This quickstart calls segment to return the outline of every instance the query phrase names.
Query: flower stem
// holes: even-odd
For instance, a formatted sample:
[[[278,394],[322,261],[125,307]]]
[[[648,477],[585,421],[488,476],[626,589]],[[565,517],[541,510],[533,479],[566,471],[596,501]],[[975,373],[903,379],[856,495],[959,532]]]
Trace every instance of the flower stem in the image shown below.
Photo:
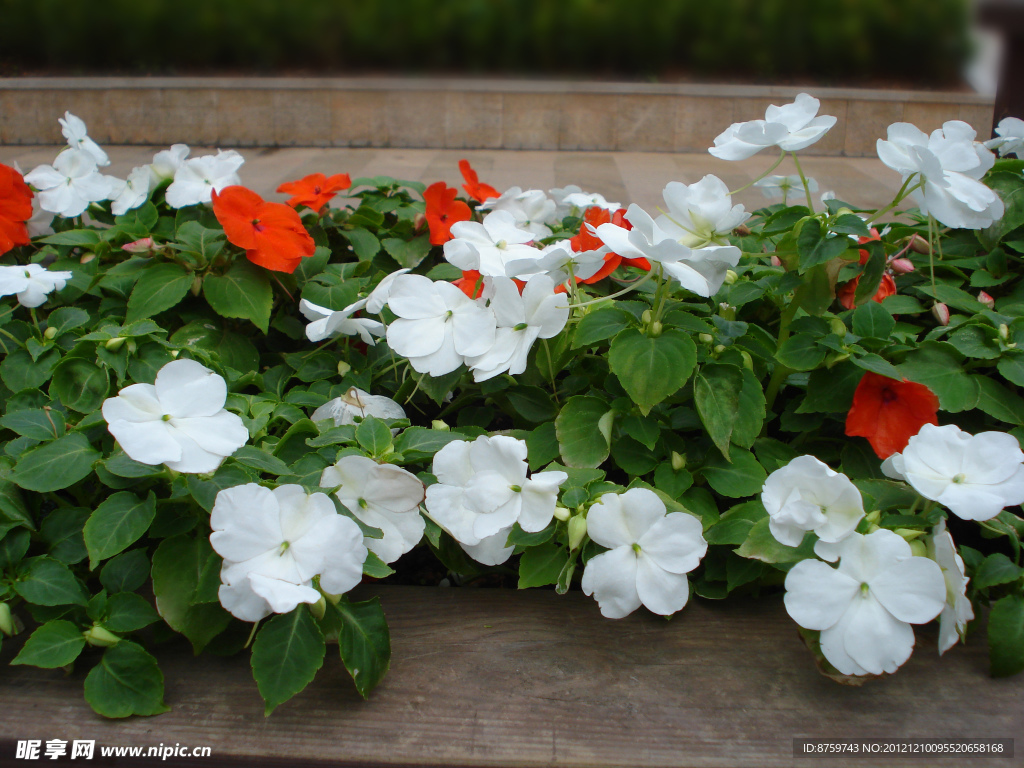
[[[891,203],[883,208],[878,210],[872,217],[867,220],[866,224],[870,225],[882,216],[892,210],[897,206],[910,194],[922,186],[921,181],[908,189],[909,182],[918,174],[911,174],[907,178]]]
[[[653,268],[648,273],[631,285],[622,290],[612,294],[576,304],[569,304],[570,309],[575,309],[603,302],[620,297],[635,290],[654,276]]]
[[[803,171],[795,152],[789,152],[792,158],[802,183],[804,190],[808,209],[810,210],[811,214],[815,213],[814,206],[811,197],[808,181]]]
[[[776,161],[765,171],[759,176],[747,184],[732,191],[728,194],[734,195],[749,188],[767,176],[781,164],[786,155],[786,151],[780,151],[780,154]]]

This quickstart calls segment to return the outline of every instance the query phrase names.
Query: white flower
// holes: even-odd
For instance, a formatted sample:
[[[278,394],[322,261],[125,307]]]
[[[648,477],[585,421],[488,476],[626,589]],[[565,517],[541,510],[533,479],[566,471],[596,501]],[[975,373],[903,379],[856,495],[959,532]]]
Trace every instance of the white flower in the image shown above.
[[[880,529],[868,535],[854,533],[837,545],[839,564],[837,569],[817,560],[802,560],[790,570],[785,579],[785,606],[791,617],[803,628],[820,631],[821,650],[827,660],[844,675],[858,675],[892,673],[910,657],[914,643],[914,634],[910,625],[927,623],[939,615],[945,603],[946,586],[941,570],[935,562],[923,557],[914,557],[907,541],[891,531]]]
[[[60,153],[51,165],[40,165],[24,177],[26,182],[36,188],[42,209],[67,217],[81,216],[90,203],[107,199],[110,191],[110,179],[98,172],[95,159],[84,150],[70,149]]]
[[[518,228],[532,233],[535,239],[542,239],[550,236],[552,232],[548,225],[556,220],[556,203],[545,195],[542,190],[528,190],[524,192],[520,187],[512,187],[504,192],[500,197],[489,199],[479,206],[479,210],[505,211],[511,214]]]
[[[844,474],[837,473],[813,456],[805,455],[794,459],[768,476],[763,486],[761,500],[770,517],[769,528],[773,536],[783,544],[794,547],[799,546],[806,532],[813,531],[822,542],[836,543],[850,535],[864,516],[863,504],[860,492]]]
[[[173,179],[190,152],[189,146],[181,143],[172,145],[169,149],[158,152],[154,155],[153,162],[148,166],[151,176],[152,186],[155,187],[164,181]]]
[[[111,210],[114,215],[123,215],[129,210],[139,207],[148,200],[150,188],[150,175],[149,166],[141,166],[135,168],[128,176],[126,180],[115,179],[111,184],[109,196],[112,201]]]
[[[957,551],[952,538],[945,526],[945,521],[941,521],[927,541],[928,556],[938,564],[944,577],[946,589],[946,601],[939,619],[940,623],[938,645],[940,656],[959,640],[965,637],[967,623],[975,617],[970,600],[966,597],[966,590],[969,580],[966,576],[964,563]]]
[[[625,258],[645,258],[652,262],[660,263],[665,273],[679,282],[683,287],[700,296],[709,297],[715,294],[724,282],[728,269],[737,266],[741,253],[735,246],[711,246],[692,250],[658,225],[647,212],[635,204],[631,204],[625,216],[634,229],[628,230],[611,223],[600,224],[594,232],[613,252]]]
[[[580,191],[566,193],[562,200],[560,205],[567,205],[581,213],[592,207],[602,208],[612,213],[620,209],[620,203],[607,201],[604,196],[598,193],[591,193]]]
[[[121,390],[117,396],[103,401],[102,412],[109,430],[130,458],[148,465],[166,464],[172,470],[187,473],[209,473],[215,471],[224,459],[247,442],[249,435],[240,417],[224,409],[228,387],[223,378],[192,359],[177,359],[163,366],[158,373],[154,384],[133,384]]]
[[[800,175],[771,175],[757,181],[752,185],[758,187],[768,199],[781,199],[785,201],[791,199],[803,199],[806,195]],[[816,192],[819,188],[817,181],[811,177],[807,177],[807,185],[810,192]]]
[[[765,119],[733,124],[714,140],[715,146],[708,150],[713,155],[724,160],[741,160],[749,158],[766,147],[776,146],[785,151],[794,151],[805,148],[818,141],[836,122],[836,117],[824,115],[816,116],[821,102],[805,93],[800,93],[792,103],[781,106],[770,105],[766,110]]]
[[[555,293],[553,280],[546,275],[537,275],[530,278],[521,295],[515,283],[510,278],[489,278],[482,298],[489,299],[498,324],[493,344],[489,350],[478,356],[467,356],[466,363],[473,372],[475,381],[484,381],[504,372],[516,375],[525,372],[530,349],[536,340],[551,338],[561,332],[569,317],[568,299],[564,293]]]
[[[79,118],[68,111],[63,119],[57,119],[62,128],[62,132],[70,148],[83,151],[90,155],[98,166],[106,166],[111,163],[107,155],[88,135],[86,124]]]
[[[350,336],[358,335],[363,342],[369,345],[375,345],[374,336],[384,336],[385,328],[381,322],[365,318],[354,318],[350,316],[365,306],[366,300],[357,302],[337,311],[314,304],[304,299],[300,299],[300,311],[310,322],[306,328],[306,334],[309,341],[318,342],[333,336],[342,335]]]
[[[474,546],[517,523],[526,532],[536,532],[544,529],[552,520],[559,487],[568,478],[565,473],[556,471],[537,473],[527,479],[527,449],[525,441],[501,435],[491,437],[482,436],[471,442],[454,440],[435,454],[431,470],[439,482],[426,488],[426,506],[428,515],[449,532],[461,545]]]
[[[1000,156],[1015,154],[1020,158],[1024,149],[1024,120],[1014,117],[1007,117],[1002,119],[996,127],[994,132],[1000,137],[984,142],[985,146],[990,149],[998,149]]]
[[[356,423],[357,417],[361,420],[367,416],[372,416],[383,419],[405,419],[407,415],[403,408],[392,399],[382,396],[375,396],[352,386],[343,396],[335,398],[316,409],[310,419],[315,422],[331,419],[336,427]]]
[[[524,244],[534,241],[535,237],[533,233],[518,227],[512,214],[507,211],[495,211],[487,215],[481,223],[471,221],[457,222],[451,226],[452,239],[444,244],[444,256],[452,264],[463,270],[479,270],[483,276],[506,276],[506,263],[519,259],[537,259],[537,250]]]
[[[572,275],[579,280],[586,280],[598,272],[605,264],[604,257],[609,251],[605,246],[595,250],[577,252],[572,250],[568,242],[563,240],[535,251],[535,258],[517,259],[506,264],[506,277],[523,279],[527,279],[533,275],[546,274],[557,284],[565,283],[569,278],[571,269]]]
[[[470,545],[459,542],[460,547],[474,560],[486,566],[496,566],[505,563],[515,551],[515,546],[506,546],[507,540],[512,529],[511,526],[501,530],[494,535],[483,538],[478,544]]]
[[[256,622],[272,613],[288,613],[302,603],[316,603],[322,595],[312,586],[312,579],[319,575],[321,589],[330,594],[342,594],[358,584],[362,577],[362,567],[367,555],[361,531],[355,522],[338,513],[330,499],[323,493],[308,494],[300,485],[283,485],[272,491],[253,483],[224,489],[218,493],[210,521],[213,532],[209,538],[214,550],[224,558],[219,597],[224,608],[243,621]]]
[[[199,157],[184,161],[175,174],[174,180],[166,190],[165,198],[169,206],[176,208],[197,204],[211,202],[213,191],[219,193],[229,186],[241,184],[237,171],[245,161],[241,155],[233,150],[218,150],[218,154]]]
[[[926,423],[915,436],[911,437],[904,451],[891,456],[882,463],[882,470],[889,477],[906,481],[922,496],[943,505],[962,519],[980,521],[994,518],[1003,508],[1024,502],[1024,455],[1013,435],[997,432],[987,432],[972,436],[953,425],[937,426]]]
[[[582,213],[578,207],[573,205],[567,201],[567,196],[575,194],[582,194],[586,195],[580,187],[576,185],[568,185],[567,187],[549,189],[548,193],[551,198],[556,204],[555,219],[559,221],[570,215],[579,215]]]
[[[669,615],[684,608],[689,596],[687,573],[696,568],[707,549],[700,521],[685,512],[667,514],[665,504],[652,490],[633,488],[621,494],[605,494],[587,512],[587,531],[593,541],[610,550],[589,559],[582,580],[582,590],[598,601],[602,615],[609,618],[623,618],[643,605],[656,614]]]
[[[40,265],[32,264],[0,267],[0,296],[17,294],[18,301],[23,306],[30,308],[38,307],[44,303],[48,294],[55,290],[62,290],[66,282],[73,276],[71,271],[50,272]]]
[[[380,464],[364,456],[351,455],[340,458],[335,465],[324,469],[320,483],[321,487],[329,488],[340,486],[334,496],[364,524],[382,530],[383,537],[379,539],[365,538],[364,545],[386,563],[393,562],[417,545],[422,538],[425,522],[419,513],[419,505],[424,499],[424,485],[417,477],[406,470],[391,464]]]
[[[685,246],[692,248],[698,248],[710,245],[725,246],[730,244],[728,238],[732,231],[750,217],[741,204],[733,206],[728,187],[722,180],[713,175],[707,175],[699,181],[689,186],[676,181],[668,183],[662,193],[667,209],[655,222],[659,228]]]
[[[383,308],[387,303],[390,294],[391,288],[396,278],[411,271],[410,269],[406,268],[394,272],[384,277],[365,299],[365,307],[368,312],[372,314],[380,314]]]
[[[446,282],[433,282],[424,276],[408,274],[397,277],[392,285],[387,305],[398,317],[387,327],[387,340],[390,347],[398,354],[408,359],[414,370],[434,376],[440,376],[455,370],[464,362],[464,358],[482,354],[493,346],[495,335],[495,320],[493,312],[480,303],[470,300],[458,287]]]
[[[888,140],[877,140],[877,154],[884,164],[900,173],[905,181],[916,174],[924,186],[913,193],[923,214],[929,214],[948,227],[978,229],[989,226],[1004,215],[1004,205],[1000,197],[978,180],[994,165],[994,155],[982,145],[974,141],[976,133],[966,122],[949,120],[929,136],[910,123],[896,123],[888,127]]]

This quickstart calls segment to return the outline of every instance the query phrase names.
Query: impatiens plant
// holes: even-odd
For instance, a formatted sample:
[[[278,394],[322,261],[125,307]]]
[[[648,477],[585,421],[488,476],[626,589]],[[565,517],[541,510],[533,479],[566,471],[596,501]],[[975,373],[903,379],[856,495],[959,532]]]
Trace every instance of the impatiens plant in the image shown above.
[[[463,160],[464,190],[385,177],[352,178],[335,168],[281,185],[288,203],[263,199],[243,185],[241,155],[231,150],[194,158],[177,144],[122,179],[99,172],[106,157],[73,114],[62,120],[70,146],[28,175],[0,165],[0,634],[18,647],[13,663],[50,668],[90,665],[85,698],[111,718],[164,712],[160,646],[180,635],[198,652],[247,653],[268,712],[304,689],[333,647],[364,697],[388,672],[390,643],[383,607],[360,582],[505,585],[589,594],[593,609],[615,619],[643,609],[668,617],[692,601],[780,594],[821,672],[846,684],[897,671],[916,645],[913,626],[939,621],[939,653],[982,641],[971,619],[985,615],[993,675],[1024,671],[1024,518],[1024,347],[1024,161],[1005,157],[1019,148],[1019,120],[999,124],[999,160],[958,120],[931,134],[897,123],[879,143],[880,158],[903,178],[891,204],[868,211],[842,200],[842,178],[820,199],[793,153],[821,139],[836,121],[803,95],[725,130],[711,151],[725,162],[777,150],[755,182],[765,189],[781,164],[789,194],[749,212],[719,176],[665,186],[663,207],[653,213],[578,187],[495,190]]]

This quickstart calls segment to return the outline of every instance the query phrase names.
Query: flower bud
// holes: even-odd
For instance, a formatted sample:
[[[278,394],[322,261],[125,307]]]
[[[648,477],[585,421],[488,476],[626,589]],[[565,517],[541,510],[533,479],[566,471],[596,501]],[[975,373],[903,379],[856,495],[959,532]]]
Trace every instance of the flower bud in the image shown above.
[[[123,250],[130,253],[147,253],[153,250],[155,246],[153,239],[150,237],[146,237],[121,246]]]
[[[342,597],[341,593],[337,595],[325,592],[321,589],[321,593],[324,598],[333,605],[336,606],[340,603]]]
[[[137,344],[134,339],[127,339],[127,347],[129,354],[134,354],[137,350]]]
[[[83,254],[80,260],[80,264],[86,264],[90,262],[96,258],[96,254],[91,252],[86,252],[88,253]]]
[[[13,636],[15,632],[14,622],[10,607],[7,603],[0,603],[0,633],[9,636]]]
[[[351,365],[344,361],[338,361],[337,369],[339,376],[343,377],[348,374],[351,370]]]
[[[555,508],[553,514],[556,519],[560,521],[565,521],[569,519],[570,515],[570,511],[566,508],[557,504]]]
[[[84,638],[88,644],[97,647],[110,647],[115,645],[122,639],[101,626],[96,625],[83,633]]]
[[[172,358],[177,359],[180,354],[181,350],[179,349],[174,349],[169,351],[169,355],[170,354]]]
[[[201,292],[203,281],[202,276],[196,275],[193,280],[192,284],[190,288],[190,292],[195,296],[199,296]]]
[[[641,316],[642,324],[646,325],[650,324],[652,320],[652,313],[650,309],[645,309]]]
[[[732,306],[725,302],[724,302],[719,305],[719,316],[728,321],[734,321],[736,318],[736,307]]]
[[[431,422],[431,429],[438,431],[450,431],[450,426],[443,420],[438,419]]]
[[[778,256],[772,255],[770,258],[770,262],[772,266],[778,267],[783,266],[781,261]]]
[[[424,213],[418,213],[414,218],[414,228],[416,232],[422,231],[423,227],[427,225],[427,219]]]
[[[48,327],[43,334],[45,339],[52,340],[57,336],[57,329],[54,327]]]
[[[1010,335],[1009,329],[1007,324],[1003,323],[999,325],[998,330],[999,337],[1002,341],[1007,342],[1009,341]]]
[[[831,332],[843,340],[847,333],[847,328],[844,322],[837,317],[834,317],[829,320]]]
[[[926,255],[931,252],[931,248],[929,242],[924,238],[917,234],[914,234],[911,238],[909,244],[909,249],[917,253]]]
[[[115,352],[121,348],[128,339],[124,337],[116,337],[110,339],[105,342],[104,346],[108,351]]]
[[[717,356],[722,354],[726,349],[725,345],[720,344],[715,346],[713,350],[713,354],[717,357]]]
[[[714,338],[711,334],[707,333],[700,333],[698,336],[698,340],[703,344],[709,345],[713,343]]]
[[[909,542],[910,542],[924,535],[925,531],[905,528],[898,528],[894,530],[894,532]]]
[[[571,551],[579,547],[587,532],[587,525],[586,518],[581,515],[575,515],[569,520],[568,525],[569,547]]]
[[[877,524],[880,519],[881,515],[880,510],[874,510],[865,516],[865,520],[870,524]]]
[[[994,309],[995,301],[993,297],[983,290],[978,292],[977,298],[979,302],[983,304],[990,309]]]
[[[914,540],[909,542],[911,550],[913,556],[918,557],[927,557],[927,548],[923,541],[918,540]]]
[[[648,330],[648,336],[651,338],[657,338],[662,334],[663,330],[663,324],[659,321],[654,321],[650,326]]]
[[[906,274],[915,271],[915,266],[911,260],[904,258],[896,258],[889,262],[889,267],[894,274]]]
[[[750,236],[751,232],[750,228],[746,226],[741,224],[733,230],[733,234],[739,237],[743,237]]]
[[[754,364],[751,355],[745,350],[740,350],[740,354],[743,361],[743,367],[752,372],[754,371]]]
[[[738,278],[738,274],[734,270],[728,269],[725,276],[724,283],[727,285],[732,285],[736,282]]]
[[[681,454],[675,451],[671,451],[671,466],[674,471],[681,471],[686,468],[687,459],[685,454]]]
[[[937,302],[931,307],[931,313],[938,323],[943,326],[948,325],[950,318],[950,314],[948,306],[945,303]]]
[[[830,370],[837,364],[850,358],[850,354],[847,352],[833,352],[826,358],[825,362],[826,368]]]
[[[836,216],[849,215],[855,215],[852,209],[848,207],[840,207],[836,212]]]
[[[326,611],[326,600],[322,594],[317,602],[310,604],[310,612],[313,616],[315,618],[319,620],[324,618]]]

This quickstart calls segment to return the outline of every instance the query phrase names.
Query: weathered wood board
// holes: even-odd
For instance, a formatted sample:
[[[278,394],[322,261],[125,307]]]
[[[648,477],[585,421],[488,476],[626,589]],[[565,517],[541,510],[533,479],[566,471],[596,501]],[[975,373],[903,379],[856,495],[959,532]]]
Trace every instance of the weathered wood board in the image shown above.
[[[166,679],[166,700],[173,711],[157,717],[107,721],[93,714],[81,696],[84,668],[71,675],[8,665],[12,643],[4,649],[0,674],[0,764],[29,764],[13,760],[16,739],[95,739],[98,745],[187,745],[212,747],[212,758],[184,760],[179,764],[502,766],[789,766],[1024,765],[1024,677],[998,681],[987,677],[987,656],[983,634],[938,658],[933,630],[920,630],[914,655],[898,674],[851,689],[820,676],[779,599],[718,604],[697,600],[669,623],[642,610],[621,621],[604,620],[593,601],[577,592],[560,598],[552,592],[378,586],[359,590],[358,597],[380,594],[392,628],[392,670],[368,702],[361,701],[335,652],[309,688],[266,718],[245,655],[233,658],[193,657],[185,646],[157,651]],[[893,737],[1014,737],[1014,758],[794,758],[793,738]],[[150,758],[116,765],[157,764]]]

